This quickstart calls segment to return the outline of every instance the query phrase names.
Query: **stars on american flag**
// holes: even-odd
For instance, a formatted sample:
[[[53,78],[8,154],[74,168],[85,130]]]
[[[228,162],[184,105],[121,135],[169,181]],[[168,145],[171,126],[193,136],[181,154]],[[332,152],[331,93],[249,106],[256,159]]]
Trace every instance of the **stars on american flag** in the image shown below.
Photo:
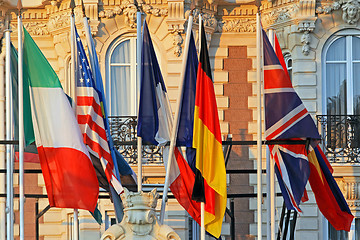
[[[82,46],[80,37],[77,35],[76,39],[77,51],[78,55],[77,68],[77,72],[78,80],[77,85],[79,86],[88,87],[92,87],[94,86],[94,82],[90,67],[84,50],[83,46]]]

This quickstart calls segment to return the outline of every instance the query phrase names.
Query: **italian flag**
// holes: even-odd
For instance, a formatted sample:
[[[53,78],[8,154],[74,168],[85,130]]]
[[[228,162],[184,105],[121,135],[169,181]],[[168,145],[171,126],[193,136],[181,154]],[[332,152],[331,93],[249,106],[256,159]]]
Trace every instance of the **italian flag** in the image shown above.
[[[31,108],[31,115],[35,139],[50,205],[52,207],[84,209],[94,212],[97,202],[99,191],[99,186],[95,171],[86,148],[83,142],[81,133],[75,117],[74,111],[71,107],[70,103],[63,90],[59,80],[55,72],[34,41],[24,27],[24,87],[28,85],[29,93],[29,100]]]

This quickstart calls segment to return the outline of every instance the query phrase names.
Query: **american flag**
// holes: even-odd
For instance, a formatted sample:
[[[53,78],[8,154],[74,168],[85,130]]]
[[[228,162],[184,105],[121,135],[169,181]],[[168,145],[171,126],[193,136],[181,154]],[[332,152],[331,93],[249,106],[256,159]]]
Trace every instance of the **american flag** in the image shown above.
[[[123,192],[123,188],[115,173],[114,163],[111,154],[108,142],[108,137],[104,126],[103,109],[99,96],[99,92],[96,88],[92,73],[80,38],[75,27],[76,45],[77,50],[76,73],[77,114],[78,122],[86,145],[90,153],[100,160],[108,181],[114,188],[118,195]]]

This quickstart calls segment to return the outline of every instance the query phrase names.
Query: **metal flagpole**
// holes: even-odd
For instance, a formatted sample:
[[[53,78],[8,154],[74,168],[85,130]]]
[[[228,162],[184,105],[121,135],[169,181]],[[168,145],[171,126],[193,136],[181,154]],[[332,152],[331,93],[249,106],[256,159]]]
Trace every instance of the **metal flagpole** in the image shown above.
[[[267,229],[266,234],[267,232],[267,240],[271,240],[271,213],[270,209],[271,203],[270,194],[271,190],[270,181],[270,170],[271,166],[270,159],[270,153],[269,148],[270,147],[266,146],[266,194],[266,204],[267,208],[266,211],[267,215],[267,219],[266,223]]]
[[[257,97],[258,101],[257,108],[257,227],[258,239],[262,238],[262,207],[262,167],[262,128],[261,109],[262,105],[261,102],[262,100],[261,95],[262,85],[261,87],[262,73],[262,61],[261,57],[262,53],[261,35],[260,12],[260,3],[258,6],[258,11],[256,15],[257,25],[257,32],[256,36],[257,46]]]
[[[24,130],[23,107],[23,53],[22,30],[22,18],[21,14],[22,6],[21,0],[19,0],[17,5],[18,11],[18,20],[17,18],[18,24],[18,97],[19,119],[19,199],[20,221],[20,240],[24,240],[24,204],[25,200],[24,193]]]
[[[141,12],[137,10],[137,50],[136,54],[137,58],[137,84],[138,88],[137,90],[138,94],[140,91],[140,87],[141,83],[140,84],[141,70],[141,58],[142,38],[141,29],[142,25],[141,16]],[[138,192],[142,191],[142,138],[138,136],[137,139],[137,150],[138,156],[137,154],[138,167],[137,182],[138,188]],[[139,102],[138,99],[137,102]]]
[[[267,148],[267,158],[269,158],[269,166],[270,164],[269,173],[269,181],[270,195],[267,195],[270,200],[270,220],[271,232],[270,230],[271,236],[271,240],[275,240],[275,174],[274,163],[274,159],[270,157],[270,154],[268,146]],[[273,29],[269,29],[269,38],[272,45],[274,47],[275,34]]]
[[[73,99],[74,104],[73,107],[76,115],[76,101],[77,103],[76,95],[76,91],[75,68],[77,53],[76,55],[75,43],[76,39],[75,38],[75,22],[74,9],[76,6],[74,0],[71,0],[70,4],[71,12],[70,18],[71,30],[71,81],[71,95]],[[78,209],[74,209],[74,223],[73,232],[74,240],[79,240],[79,216]]]
[[[205,240],[205,203],[203,202],[202,201],[200,206],[201,208],[201,226],[200,230],[201,230],[200,238],[201,240]],[[198,37],[199,41],[199,54],[200,56],[202,41],[201,37],[202,35],[201,33],[203,25],[202,24],[202,15],[200,12],[199,17],[199,33]]]
[[[12,140],[12,123],[13,125],[12,118],[13,111],[12,100],[12,93],[11,70],[11,50],[10,46],[11,42],[10,35],[11,32],[10,27],[10,15],[8,15],[7,24],[8,24],[7,29],[5,32],[6,52],[6,64],[5,68],[6,70],[5,74],[6,82],[6,140]],[[14,240],[14,230],[13,225],[14,221],[13,194],[13,163],[12,152],[13,146],[8,144],[6,147],[6,156],[7,164],[6,162],[7,167],[6,171],[7,181],[7,197],[6,202],[7,224],[7,240]]]
[[[169,152],[167,163],[167,166],[165,179],[163,195],[161,207],[160,218],[160,224],[163,224],[165,216],[165,210],[169,185],[170,172],[174,150],[175,148],[177,134],[177,130],[179,122],[180,107],[182,103],[183,86],[185,75],[186,64],[188,56],[188,51],[192,27],[193,19],[192,10],[188,20],[187,32],[186,36],[183,57],[182,66],[182,70],[180,75],[180,79],[179,90],[177,100],[177,105],[174,118],[174,123],[171,132]]]

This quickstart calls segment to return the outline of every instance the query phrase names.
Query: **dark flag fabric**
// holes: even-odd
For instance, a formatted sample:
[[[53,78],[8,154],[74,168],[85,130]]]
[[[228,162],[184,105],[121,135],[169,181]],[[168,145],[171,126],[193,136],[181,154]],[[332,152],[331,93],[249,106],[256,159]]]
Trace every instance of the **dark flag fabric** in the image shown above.
[[[310,175],[309,180],[312,190],[314,193],[317,204],[320,210],[325,217],[331,224],[336,230],[343,230],[350,231],[351,224],[354,217],[351,212],[346,201],[335,180],[332,174],[332,168],[326,157],[319,146],[318,144],[314,147],[311,146],[311,150],[308,156],[309,161],[310,165]]]
[[[196,169],[194,189],[193,190],[192,199],[201,202],[205,202],[205,230],[216,238],[220,237],[223,218],[225,213],[227,196],[225,163],[223,154],[221,134],[216,100],[210,65],[204,28],[201,29],[201,42],[200,57],[197,75],[196,86],[194,116],[193,141],[192,147],[196,149],[195,164]]]
[[[320,210],[332,225],[338,230],[350,230],[351,222],[353,218],[347,204],[332,175],[329,169],[330,165],[318,145],[320,136],[313,120],[299,97],[293,88],[283,60],[282,54],[276,55],[264,31],[263,32],[264,69],[265,120],[265,132],[266,140],[295,140],[308,139],[308,147],[304,144],[295,144],[269,145],[271,156],[275,162],[275,170],[285,203],[288,209],[292,209],[301,212],[299,205],[303,197],[306,193],[305,188],[308,180],[309,180]],[[281,51],[277,41],[275,44],[277,51]]]
[[[141,89],[138,128],[138,135],[142,137],[144,142],[150,143],[155,145],[162,146],[169,142],[173,119],[167,94],[166,89],[157,60],[146,22],[145,21],[143,34],[141,78]],[[194,111],[196,80],[197,68],[198,63],[195,44],[191,34],[190,44],[185,75],[184,90],[183,104],[181,110],[180,125],[177,136],[177,146],[174,151],[174,156],[169,174],[170,184],[171,191],[182,207],[199,223],[201,218],[200,207],[200,203],[196,202],[191,199],[195,178],[195,174],[183,156],[179,146],[192,146],[193,113]],[[167,155],[169,150],[169,146],[164,146],[164,162],[167,166]]]

